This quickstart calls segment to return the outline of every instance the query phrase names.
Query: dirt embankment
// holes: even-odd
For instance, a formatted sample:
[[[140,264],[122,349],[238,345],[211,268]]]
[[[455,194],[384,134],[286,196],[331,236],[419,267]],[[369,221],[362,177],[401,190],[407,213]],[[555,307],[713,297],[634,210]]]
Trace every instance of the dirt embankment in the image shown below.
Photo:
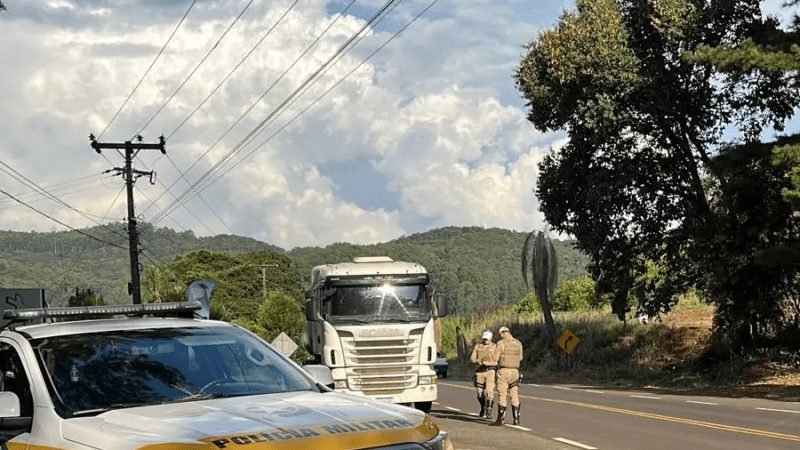
[[[735,397],[754,397],[793,401],[800,401],[800,367],[766,361],[755,361],[744,365],[735,382],[726,386],[707,386],[689,389],[699,391],[707,395],[721,395]],[[662,364],[689,360],[699,357],[707,348],[711,334],[714,309],[710,306],[701,308],[688,308],[671,312],[662,318],[662,323],[668,327],[655,358]]]

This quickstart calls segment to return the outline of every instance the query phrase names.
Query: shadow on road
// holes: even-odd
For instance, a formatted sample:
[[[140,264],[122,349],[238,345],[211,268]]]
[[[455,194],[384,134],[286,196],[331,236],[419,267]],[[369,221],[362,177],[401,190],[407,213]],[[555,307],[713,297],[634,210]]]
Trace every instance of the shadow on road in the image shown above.
[[[477,424],[483,424],[485,425],[491,423],[491,420],[477,417],[477,416],[455,411],[433,409],[429,413],[429,415],[435,418],[441,418]]]

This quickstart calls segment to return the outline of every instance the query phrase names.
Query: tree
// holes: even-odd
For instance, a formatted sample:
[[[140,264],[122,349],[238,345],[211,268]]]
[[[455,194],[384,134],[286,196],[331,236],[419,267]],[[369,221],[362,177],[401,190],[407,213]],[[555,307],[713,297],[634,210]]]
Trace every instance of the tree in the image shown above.
[[[556,331],[552,316],[550,302],[557,285],[558,275],[558,259],[552,241],[541,231],[534,231],[528,235],[522,249],[522,261],[521,265],[523,278],[528,287],[529,276],[535,293],[540,302],[548,334],[552,339],[556,339]]]
[[[709,249],[717,237],[713,227],[722,220],[712,208],[712,193],[735,196],[742,185],[730,177],[746,177],[743,172],[718,174],[714,160],[732,146],[722,140],[725,128],[736,127],[744,143],[753,142],[767,125],[779,130],[800,103],[800,92],[788,82],[786,73],[762,72],[752,76],[728,77],[709,63],[685,57],[685,53],[701,47],[733,47],[779,29],[776,19],[762,17],[756,0],[698,2],[686,0],[577,0],[575,12],[564,12],[554,30],[545,31],[529,44],[515,75],[516,85],[528,101],[529,119],[540,130],[566,130],[569,138],[565,146],[551,151],[540,164],[540,175],[536,190],[545,219],[555,230],[575,236],[578,249],[590,255],[589,273],[597,283],[598,294],[611,294],[612,311],[624,321],[630,294],[648,270],[647,261],[654,261],[665,268],[663,282],[651,284],[652,295],[640,296],[653,313],[668,311],[683,291],[710,278],[699,249]],[[730,246],[722,256],[729,261],[752,258],[759,241],[751,240],[738,247]],[[773,188],[781,188],[775,176],[764,176],[761,181],[774,184],[761,192],[769,199]],[[746,273],[715,273],[713,277],[747,278]],[[769,226],[786,220],[776,208]],[[721,188],[713,192],[708,187],[717,182]],[[716,297],[720,304],[734,300]],[[734,233],[735,221],[725,232]],[[793,275],[783,272],[784,282]],[[744,202],[735,213],[741,215]]]
[[[259,307],[256,316],[256,333],[269,342],[274,341],[282,332],[289,336],[298,346],[298,350],[291,356],[297,361],[305,360],[308,356],[302,344],[302,335],[305,324],[305,316],[299,305],[298,299],[285,292],[279,291],[270,291],[267,297]]]
[[[725,330],[736,345],[764,345],[770,339],[796,330],[800,316],[797,306],[800,299],[800,282],[797,275],[800,264],[800,230],[796,221],[800,205],[800,134],[781,137],[773,142],[748,142],[724,148],[714,162],[713,172],[720,181],[715,187],[719,193],[713,206],[718,226],[729,229],[728,238],[718,235],[713,244],[714,252],[730,252],[730,247],[741,247],[741,242],[753,242],[744,258],[715,260],[718,270],[748,276],[734,276],[729,279],[709,277],[704,286],[718,298],[717,328]],[[736,46],[702,46],[684,55],[689,60],[713,65],[725,77],[732,88],[747,93],[736,106],[746,112],[753,111],[755,106],[776,101],[762,92],[746,89],[755,80],[765,78],[787,86],[797,95],[800,90],[800,16],[794,13],[793,26],[788,30],[768,27]],[[784,117],[791,114],[790,105],[777,103],[778,109]],[[696,254],[704,257],[713,245],[703,245]],[[783,131],[783,124],[779,122],[774,125],[777,131]],[[797,6],[800,1],[794,0],[784,6]],[[740,225],[731,227],[732,222]]]
[[[233,321],[242,318],[254,318],[264,298],[263,291],[265,286],[268,291],[279,290],[288,293],[296,298],[299,305],[302,301],[304,291],[299,274],[287,256],[268,252],[256,252],[244,254],[237,254],[200,250],[177,256],[169,263],[147,267],[146,276],[143,285],[143,297],[149,301],[185,301],[187,297],[187,286],[192,280],[203,279],[214,281],[216,285],[211,301],[211,318]],[[262,264],[272,265],[262,274]]]
[[[787,30],[778,28],[767,30],[735,47],[717,47],[701,46],[692,52],[687,52],[685,56],[692,61],[711,64],[728,77],[740,84],[749,78],[770,74],[784,80],[791,90],[800,93],[800,15],[794,13],[792,27]],[[785,136],[761,148],[766,151],[771,150],[771,162],[783,172],[791,185],[783,187],[781,193],[793,212],[800,212],[800,133],[789,136]],[[795,265],[800,264],[800,245],[763,251],[762,257],[783,259]],[[771,101],[771,98],[761,98],[760,93],[755,92],[749,100],[752,103]],[[800,4],[800,0],[788,1],[784,6],[788,8]],[[783,131],[783,124],[778,124],[778,131]]]

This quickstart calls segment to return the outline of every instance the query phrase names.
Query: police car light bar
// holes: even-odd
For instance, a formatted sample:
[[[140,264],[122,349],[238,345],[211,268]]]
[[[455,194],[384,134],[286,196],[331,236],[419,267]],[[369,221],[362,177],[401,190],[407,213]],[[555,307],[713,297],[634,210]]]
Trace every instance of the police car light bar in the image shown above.
[[[69,318],[73,319],[107,317],[116,315],[137,316],[160,314],[176,314],[193,312],[202,309],[202,304],[196,300],[186,302],[176,302],[118,305],[74,307],[44,308],[20,309],[5,310],[2,318],[20,321],[24,321],[42,318]]]

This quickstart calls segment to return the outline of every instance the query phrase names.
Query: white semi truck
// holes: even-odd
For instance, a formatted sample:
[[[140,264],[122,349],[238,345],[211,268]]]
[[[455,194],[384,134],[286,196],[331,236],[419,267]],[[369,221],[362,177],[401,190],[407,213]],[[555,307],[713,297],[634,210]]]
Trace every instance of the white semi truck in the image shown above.
[[[435,320],[447,314],[446,301],[435,302],[429,287],[429,277],[424,267],[417,263],[396,261],[388,257],[359,257],[350,262],[317,266],[312,269],[310,290],[306,294],[306,326],[303,339],[308,350],[316,358],[315,362],[329,367],[333,373],[335,391],[366,396],[378,401],[413,405],[426,413],[437,398],[436,372],[432,369],[438,355]]]

